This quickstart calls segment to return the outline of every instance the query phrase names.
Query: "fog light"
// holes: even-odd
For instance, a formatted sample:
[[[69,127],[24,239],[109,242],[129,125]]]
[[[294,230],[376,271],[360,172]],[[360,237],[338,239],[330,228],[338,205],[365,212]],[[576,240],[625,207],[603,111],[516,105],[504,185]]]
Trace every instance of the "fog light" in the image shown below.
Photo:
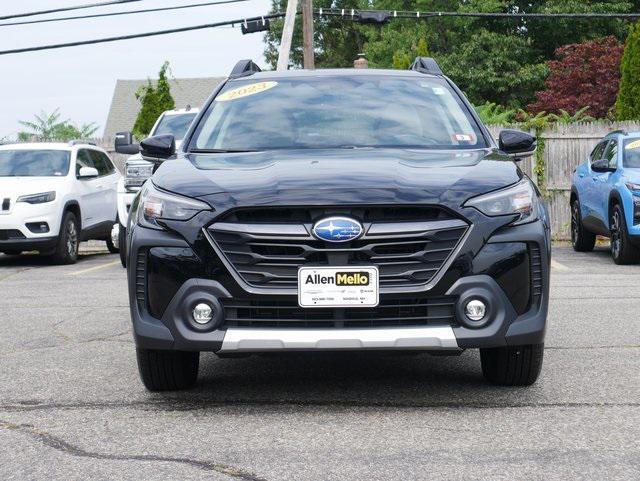
[[[195,322],[202,325],[206,324],[212,320],[213,316],[213,310],[211,306],[204,303],[199,303],[193,310],[193,317]]]
[[[486,313],[486,307],[485,303],[477,299],[475,299],[468,302],[465,307],[465,314],[470,320],[475,321],[480,321],[485,317]]]

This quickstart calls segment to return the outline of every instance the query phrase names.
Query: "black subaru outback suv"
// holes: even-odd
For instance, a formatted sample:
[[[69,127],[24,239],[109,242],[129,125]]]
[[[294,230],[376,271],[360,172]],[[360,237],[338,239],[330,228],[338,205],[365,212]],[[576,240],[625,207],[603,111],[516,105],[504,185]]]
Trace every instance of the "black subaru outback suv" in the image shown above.
[[[149,390],[184,389],[196,383],[200,351],[212,351],[222,356],[273,351],[395,350],[452,353],[479,347],[483,376],[500,385],[529,385],[536,381],[541,368],[548,301],[550,248],[549,220],[538,190],[515,162],[534,153],[535,139],[519,131],[502,131],[497,146],[467,100],[431,58],[418,58],[410,70],[335,70],[263,72],[251,61],[240,61],[226,82],[217,88],[192,125],[178,153],[170,136],[151,137],[141,144],[142,155],[159,166],[132,205],[128,234],[128,274],[133,326],[141,378]]]

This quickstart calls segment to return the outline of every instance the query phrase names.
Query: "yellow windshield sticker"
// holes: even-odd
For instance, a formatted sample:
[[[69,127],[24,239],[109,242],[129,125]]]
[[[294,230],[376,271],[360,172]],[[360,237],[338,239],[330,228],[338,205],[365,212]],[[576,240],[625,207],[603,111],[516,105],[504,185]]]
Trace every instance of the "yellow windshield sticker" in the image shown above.
[[[631,150],[635,149],[640,148],[640,140],[629,143],[625,148],[627,150]]]
[[[256,94],[270,89],[275,87],[278,83],[275,81],[269,81],[263,82],[255,83],[234,89],[224,92],[220,96],[216,97],[216,101],[229,101],[234,100]]]

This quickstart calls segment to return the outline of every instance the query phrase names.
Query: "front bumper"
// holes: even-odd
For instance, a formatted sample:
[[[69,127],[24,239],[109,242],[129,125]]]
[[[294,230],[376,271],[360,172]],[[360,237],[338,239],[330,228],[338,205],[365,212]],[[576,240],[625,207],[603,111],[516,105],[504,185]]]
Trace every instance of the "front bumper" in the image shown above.
[[[420,294],[426,296],[444,296],[455,300],[454,319],[450,322],[416,326],[301,328],[224,326],[223,318],[215,329],[201,330],[190,321],[191,310],[199,302],[206,301],[219,307],[224,319],[224,300],[241,298],[264,300],[265,295],[248,293],[233,277],[221,260],[198,244],[207,240],[187,239],[178,234],[135,227],[132,235],[129,256],[129,285],[134,335],[137,345],[141,348],[210,351],[222,353],[303,350],[392,350],[457,351],[465,349],[542,343],[544,339],[548,306],[550,249],[548,226],[543,220],[526,225],[495,230],[486,238],[480,232],[466,240],[440,277],[438,283]],[[466,301],[478,297],[488,300],[490,320],[481,328],[466,327],[461,319]],[[417,293],[393,293],[381,291],[381,301],[391,298],[413,299]]]
[[[45,253],[48,253],[54,250],[57,244],[58,238],[56,237],[39,237],[37,238],[26,238],[18,239],[0,240],[0,252],[7,251],[37,251]]]
[[[117,190],[117,198],[118,218],[121,225],[126,229],[130,208],[133,200],[137,194],[137,191],[131,191],[127,190],[124,186],[124,178],[121,178],[118,183]]]
[[[50,252],[55,249],[60,225],[60,213],[62,209],[58,201],[39,204],[15,203],[10,212],[0,214],[0,251],[31,251]],[[46,223],[47,230],[43,231],[32,231],[31,227],[40,225]]]

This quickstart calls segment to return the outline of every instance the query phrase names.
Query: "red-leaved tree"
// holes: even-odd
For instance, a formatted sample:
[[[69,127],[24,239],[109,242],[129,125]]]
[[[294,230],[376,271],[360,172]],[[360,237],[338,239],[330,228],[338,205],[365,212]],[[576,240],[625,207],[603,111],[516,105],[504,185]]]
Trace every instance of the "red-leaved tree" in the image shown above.
[[[529,106],[529,110],[535,113],[543,111],[550,113],[558,113],[562,109],[572,114],[586,106],[590,107],[586,114],[596,118],[606,118],[615,104],[620,80],[620,64],[624,49],[612,35],[598,40],[564,46],[557,49],[555,53],[557,60],[549,61],[548,66],[550,73],[545,83],[547,89],[536,93],[536,102]]]

